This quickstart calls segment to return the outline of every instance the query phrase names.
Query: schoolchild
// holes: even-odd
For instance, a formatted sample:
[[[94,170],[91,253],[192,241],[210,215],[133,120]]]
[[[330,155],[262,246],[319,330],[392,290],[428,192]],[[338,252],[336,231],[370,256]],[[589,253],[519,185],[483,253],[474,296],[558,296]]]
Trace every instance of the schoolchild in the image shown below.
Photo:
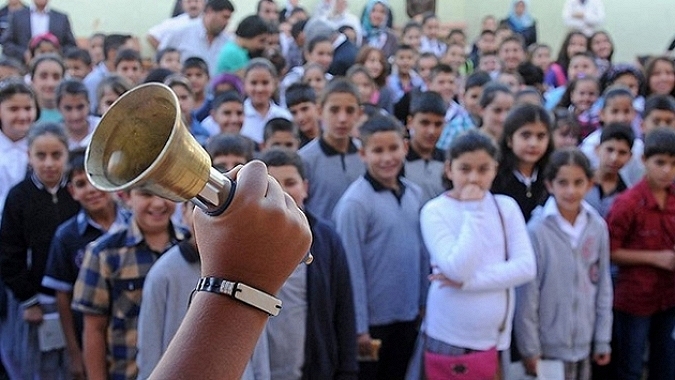
[[[481,120],[480,129],[489,136],[496,142],[499,142],[504,132],[504,123],[515,102],[515,97],[509,88],[503,84],[494,82],[489,83],[485,86],[479,99],[480,115]]]
[[[502,156],[497,174],[492,187],[492,193],[508,195],[515,199],[519,206],[526,221],[530,219],[532,211],[546,200],[548,194],[544,185],[543,172],[553,148],[551,134],[552,124],[549,114],[542,107],[528,104],[523,104],[512,109],[504,122],[504,131],[501,137],[499,145]]]
[[[27,137],[30,128],[37,117],[38,110],[34,91],[20,78],[8,78],[0,82],[0,171],[1,175],[0,180],[0,215],[4,206],[7,195],[10,189],[26,177],[29,162]]]
[[[455,96],[457,95],[456,74],[449,65],[443,64],[438,64],[431,72],[429,85],[427,90],[439,93],[442,97],[447,108],[444,129],[438,142],[437,147],[442,150],[447,150],[453,138],[458,134],[464,131],[475,128],[472,120],[467,111],[460,104],[455,101]]]
[[[491,78],[487,72],[481,71],[475,71],[466,78],[464,85],[464,91],[460,99],[460,103],[468,113],[472,121],[475,126],[480,126],[480,114],[481,108],[479,103],[485,86],[491,81]]]
[[[310,85],[314,91],[318,94],[322,93],[325,87],[328,82],[333,77],[331,75],[326,73],[326,71],[322,65],[316,62],[312,62],[305,65],[303,74],[300,82]],[[285,91],[284,94],[285,97]]]
[[[56,88],[62,79],[65,73],[65,65],[59,56],[54,54],[46,54],[36,58],[32,61],[30,70],[31,86],[35,92],[38,105],[40,109],[40,115],[37,122],[60,122],[62,118],[57,108],[56,101]]]
[[[277,72],[273,65],[266,59],[262,58],[255,58],[250,61],[245,70],[244,75],[244,89],[248,98],[244,101],[244,122],[241,130],[241,134],[252,139],[259,144],[263,142],[264,126],[268,120],[277,117],[284,117],[291,121],[291,115],[286,109],[281,107],[274,102],[273,98],[277,85]]]
[[[310,250],[314,258],[311,265],[299,264],[280,290],[279,296],[288,311],[269,321],[267,332],[269,343],[272,378],[343,379],[356,379],[358,371],[356,356],[357,347],[352,286],[345,251],[339,236],[331,226],[304,208],[304,200],[307,196],[308,183],[305,178],[302,159],[295,153],[286,149],[273,148],[263,153],[261,159],[268,167],[269,173],[305,212],[308,219],[313,239]]]
[[[523,38],[518,35],[514,35],[505,39],[499,44],[498,55],[503,64],[502,70],[506,72],[515,72],[520,64],[526,60],[526,56],[525,51]]]
[[[68,145],[66,133],[60,125],[52,123],[43,123],[32,126],[27,137],[29,162],[33,170],[31,174],[11,189],[7,197],[0,227],[0,274],[9,291],[8,314],[2,325],[2,359],[10,378],[50,379],[65,375],[65,352],[63,347],[41,350],[37,330],[45,320],[45,315],[56,313],[55,292],[41,285],[47,262],[50,242],[58,225],[76,214],[80,207],[68,192],[64,175],[68,154]],[[51,324],[58,331],[58,324]]]
[[[98,87],[96,90],[96,94],[97,108],[94,114],[101,117],[119,97],[127,91],[131,89],[132,85],[124,78],[116,74],[112,74],[107,76],[100,82]]]
[[[175,93],[178,100],[181,117],[183,122],[190,132],[201,145],[204,145],[210,134],[200,123],[194,113],[194,93],[188,79],[184,76],[180,74],[173,74],[165,79],[164,84],[166,85]]]
[[[137,51],[130,49],[123,49],[118,52],[115,61],[114,67],[117,74],[127,79],[134,86],[140,84],[144,76],[144,71],[142,59],[140,55]]]
[[[298,129],[290,120],[283,118],[273,118],[266,123],[264,131],[264,141],[260,150],[263,152],[275,147],[284,148],[294,152],[298,151],[300,140],[298,136]]]
[[[443,57],[448,47],[445,43],[439,40],[440,30],[440,24],[438,16],[435,14],[430,12],[423,15],[422,22],[422,33],[418,53],[431,52],[439,58]]]
[[[413,20],[405,24],[402,30],[401,35],[401,43],[408,45],[415,49],[416,52],[420,54],[424,52],[421,51],[422,25]],[[428,52],[435,56],[437,56],[432,52]]]
[[[208,64],[202,58],[196,57],[187,57],[184,61],[182,67],[181,74],[187,77],[191,84],[195,99],[194,102],[194,109],[196,110],[201,108],[205,103],[207,99],[207,88],[210,78]]]
[[[404,166],[404,177],[418,185],[422,190],[422,204],[442,193],[444,189],[442,179],[445,157],[444,152],[435,147],[444,125],[445,107],[442,97],[438,93],[427,91],[413,97],[411,105],[407,126],[410,136],[409,147]]]
[[[669,95],[656,95],[658,94],[650,96],[646,101],[642,115],[641,132],[645,135],[655,128],[662,127],[671,128],[675,129],[675,98]]]
[[[578,31],[570,31],[566,36],[560,48],[556,61],[550,65],[545,77],[545,84],[550,88],[554,88],[566,85],[569,78],[567,73],[571,58],[574,55],[588,51],[588,39],[584,34]]]
[[[675,96],[675,63],[670,57],[662,56],[657,56],[648,61],[645,66],[646,88],[646,96],[654,94],[668,95]]]
[[[414,71],[415,59],[416,54],[413,48],[407,45],[398,45],[395,51],[394,58],[394,63],[391,74],[387,77],[387,84],[393,95],[393,104],[398,103],[405,94],[415,89],[423,88],[424,82],[422,78]]]
[[[598,99],[600,94],[600,86],[598,80],[593,77],[583,77],[579,78],[574,78],[569,81],[566,90],[557,106],[559,108],[567,108],[572,112],[581,128],[580,135],[581,139],[585,138],[600,127],[600,121],[597,114],[594,114],[593,106]]]
[[[671,337],[675,322],[675,254],[672,222],[675,216],[675,189],[673,183],[675,179],[675,133],[672,129],[658,128],[649,133],[645,138],[643,159],[645,168],[645,175],[643,179],[617,197],[607,217],[610,235],[611,260],[619,266],[614,295],[614,348],[613,357],[617,365],[618,379],[642,379],[644,359],[645,348],[649,346],[648,370],[651,378],[669,379],[675,377],[675,341]]]
[[[633,105],[633,96],[628,88],[621,86],[614,86],[608,88],[603,95],[604,102],[602,110],[600,112],[600,120],[604,125],[608,125],[612,123],[631,123],[637,115]],[[642,156],[643,148],[642,140],[635,139],[632,149],[633,155],[629,161],[620,172],[624,180],[629,187],[638,182],[642,177],[644,173],[644,168],[640,158]],[[598,164],[598,158],[595,152],[596,145],[599,145],[599,138],[603,129],[598,129],[585,138],[580,145],[580,149],[586,154],[591,163],[592,167],[596,168]]]
[[[121,228],[127,223],[128,215],[121,207],[117,206],[112,194],[101,191],[93,187],[86,174],[84,165],[85,157],[83,148],[71,151],[67,171],[68,190],[71,195],[80,205],[81,209],[76,215],[58,226],[51,243],[45,272],[41,285],[56,292],[56,301],[66,344],[67,361],[69,374],[76,379],[85,377],[82,349],[83,318],[81,313],[73,312],[70,306],[72,301],[73,289],[83,259],[86,246],[107,232]],[[88,100],[86,87],[84,96]]]
[[[393,98],[393,94],[387,84],[387,79],[389,74],[390,68],[388,57],[384,55],[383,51],[371,46],[363,46],[359,51],[357,56],[355,62],[364,66],[368,70],[370,75],[374,80],[378,87],[377,91],[373,94],[373,98],[369,99],[369,103],[375,104],[389,112],[393,109],[394,102]]]
[[[24,65],[20,62],[12,58],[6,57],[0,57],[0,81],[12,77],[22,77],[25,70]]]
[[[596,152],[598,159],[598,165],[593,177],[593,185],[586,195],[585,200],[600,213],[601,216],[606,217],[616,196],[628,188],[625,182],[619,174],[619,171],[628,163],[631,158],[635,137],[629,125],[624,123],[613,123],[603,128],[600,139],[600,143],[596,148]]]
[[[300,139],[300,149],[306,145],[321,134],[320,117],[320,109],[317,103],[317,96],[315,91],[307,84],[293,84],[286,90],[286,100],[287,106],[292,116],[294,124],[297,125]]]
[[[66,67],[66,76],[70,78],[82,81],[92,70],[92,61],[91,57],[86,49],[76,48],[69,48],[64,54],[64,59]]]
[[[158,51],[155,57],[155,61],[156,67],[168,69],[175,73],[180,73],[182,69],[180,51],[176,49],[171,47],[167,47]]]
[[[227,172],[238,165],[242,165],[253,159],[254,143],[249,139],[243,136],[224,133],[211,137],[208,141],[205,147],[211,158],[213,167],[223,172]]]
[[[537,365],[540,359],[559,360],[563,362],[565,379],[591,380],[591,359],[599,365],[609,364],[612,318],[612,287],[609,265],[609,236],[606,223],[597,211],[584,201],[585,194],[592,186],[593,173],[587,158],[577,149],[569,148],[554,152],[543,175],[550,196],[542,208],[535,210],[528,224],[528,230],[537,263],[537,276],[534,280],[518,288],[516,296],[516,311],[514,320],[516,341],[528,374],[537,376]]]
[[[268,32],[268,25],[259,15],[249,15],[239,22],[235,34],[234,38],[229,39],[223,46],[218,54],[216,71],[218,74],[223,73],[232,73],[240,76],[247,65],[251,58],[261,56],[264,50]]]
[[[69,147],[70,150],[80,147],[86,148],[100,120],[99,117],[89,115],[90,108],[87,88],[83,83],[75,79],[66,79],[60,82],[56,90],[56,104],[59,111],[62,116],[64,126],[68,135]]]
[[[280,83],[281,100],[281,104],[285,104],[285,91],[291,84],[299,82],[304,76],[307,64],[318,63],[323,69],[324,75],[328,81],[333,77],[330,74],[326,75],[326,71],[331,65],[333,58],[333,51],[332,40],[329,35],[318,35],[307,41],[303,49],[305,64],[291,68]]]
[[[489,137],[478,131],[467,131],[453,141],[447,155],[444,172],[444,181],[447,191],[427,203],[421,211],[421,229],[425,245],[429,252],[432,270],[431,283],[427,300],[425,324],[425,354],[432,362],[434,356],[458,356],[479,351],[485,360],[479,366],[493,367],[495,371],[488,376],[474,378],[493,378],[498,368],[498,351],[507,351],[510,345],[515,298],[515,287],[533,279],[536,269],[531,245],[525,229],[525,222],[517,204],[510,197],[490,194],[490,188],[497,172],[498,152],[496,145]],[[473,367],[470,371],[482,370]],[[427,366],[427,374],[432,366]]]
[[[359,129],[362,143],[359,154],[366,167],[366,172],[353,182],[341,197],[333,212],[333,219],[346,251],[353,286],[359,354],[365,356],[372,356],[372,339],[380,339],[379,359],[375,365],[373,379],[403,379],[410,359],[417,334],[417,320],[426,300],[427,276],[429,272],[428,262],[419,231],[419,212],[422,194],[420,188],[400,175],[408,148],[400,125],[391,117],[376,115],[367,120]],[[362,365],[361,372],[367,372]]]
[[[235,91],[227,91],[215,97],[212,103],[210,115],[211,118],[218,128],[218,133],[239,134],[242,128],[244,121],[244,104],[240,95]],[[207,118],[203,124],[206,124]]]
[[[139,369],[136,364],[139,310],[142,306],[142,293],[144,282],[149,270],[159,257],[171,247],[186,238],[186,231],[174,226],[170,220],[176,206],[174,202],[152,194],[141,188],[134,188],[120,194],[131,211],[130,221],[125,227],[98,239],[95,244],[88,246],[74,287],[72,308],[84,314],[84,330],[83,353],[87,377],[93,379],[125,379],[136,378]]]
[[[350,136],[362,113],[359,92],[351,82],[342,78],[337,78],[330,82],[319,101],[319,106],[323,130],[320,137],[313,140],[298,151],[306,167],[306,174],[309,184],[309,193],[305,205],[307,209],[324,219],[330,220],[335,205],[349,185],[363,174],[364,166],[358,154],[357,141]]]

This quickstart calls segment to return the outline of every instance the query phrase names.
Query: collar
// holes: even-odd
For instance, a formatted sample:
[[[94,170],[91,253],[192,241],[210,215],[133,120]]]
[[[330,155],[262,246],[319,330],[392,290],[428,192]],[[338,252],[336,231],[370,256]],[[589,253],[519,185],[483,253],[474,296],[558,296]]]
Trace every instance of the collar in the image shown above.
[[[33,170],[30,177],[33,183],[38,189],[43,190],[50,190],[45,187],[45,186],[40,180],[37,176],[37,175]],[[67,184],[67,178],[63,175],[60,182],[57,186],[58,189],[64,188]]]
[[[397,199],[399,204],[405,192],[406,188],[405,184],[401,180],[401,176],[398,177],[399,190],[398,192],[390,188],[386,187],[372,176],[367,170],[364,177],[371,185],[376,192],[385,192],[387,191],[392,193]]]
[[[198,263],[200,260],[199,254],[194,243],[186,239],[177,244],[182,257],[189,263]]]
[[[513,170],[513,173],[516,178],[520,182],[524,184],[525,186],[530,187],[533,183],[537,181],[538,175],[538,168],[534,168],[532,175],[529,177],[525,177],[521,172],[516,169]]]
[[[318,142],[321,149],[326,156],[331,156],[344,154],[338,151],[333,147],[321,136]],[[353,154],[358,152],[358,149],[355,144],[353,139],[350,137],[349,145],[345,154]]]
[[[661,210],[653,194],[648,182],[646,177],[632,187],[643,197],[644,201],[644,206],[650,209]],[[675,196],[675,184],[671,184],[666,190],[669,196]],[[666,204],[666,209],[670,203],[667,199]]]
[[[554,197],[550,196],[547,200],[543,206],[542,213],[543,218],[551,217],[558,217],[564,219],[558,208]],[[594,208],[584,200],[582,200],[580,213],[579,216],[584,213],[583,217],[585,217],[590,213],[594,212]]]
[[[116,217],[113,223],[107,231],[103,230],[101,226],[92,219],[91,218],[88,213],[86,213],[84,209],[80,210],[77,215],[77,227],[79,235],[82,236],[85,234],[87,228],[90,226],[100,231],[104,232],[109,232],[113,233],[118,231],[122,229],[128,225],[129,221],[129,214],[123,208],[116,206]]]
[[[265,115],[260,114],[253,106],[251,101],[248,97],[244,102],[243,106],[244,108],[244,113],[245,117],[264,117]],[[269,104],[269,108],[267,114],[268,115],[269,115],[273,108],[274,104],[270,99]]]
[[[407,161],[414,161],[422,159],[422,158],[418,153],[413,147],[412,144],[409,144],[409,149],[406,158]],[[444,162],[445,160],[445,156],[442,150],[437,148],[434,148],[431,157],[432,160],[437,161]]]
[[[343,33],[339,33],[335,40],[332,43],[333,49],[336,49],[347,40],[347,38]]]
[[[45,14],[49,13],[50,9],[49,5],[46,5],[43,11],[38,11],[34,4],[31,3],[29,7],[31,14]]]
[[[27,145],[27,140],[25,137],[17,141],[13,141],[0,131],[0,151],[10,150],[16,147],[25,149],[27,151],[28,146]]]
[[[136,222],[135,218],[132,216],[129,221],[126,236],[126,246],[136,246],[145,242],[144,237],[139,227]],[[175,227],[172,222],[169,222],[169,231],[170,235],[169,244],[166,248],[174,245],[181,241],[186,239],[187,235],[185,231],[180,228]]]

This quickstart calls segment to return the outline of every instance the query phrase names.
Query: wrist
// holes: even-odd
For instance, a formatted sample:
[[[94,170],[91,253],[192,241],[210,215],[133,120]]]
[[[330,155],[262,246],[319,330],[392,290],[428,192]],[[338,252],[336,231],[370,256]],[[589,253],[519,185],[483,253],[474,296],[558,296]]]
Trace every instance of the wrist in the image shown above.
[[[265,313],[271,316],[277,316],[281,308],[281,301],[270,294],[240,282],[229,281],[223,278],[211,277],[201,277],[192,293],[203,291],[218,294],[224,296],[229,297]]]

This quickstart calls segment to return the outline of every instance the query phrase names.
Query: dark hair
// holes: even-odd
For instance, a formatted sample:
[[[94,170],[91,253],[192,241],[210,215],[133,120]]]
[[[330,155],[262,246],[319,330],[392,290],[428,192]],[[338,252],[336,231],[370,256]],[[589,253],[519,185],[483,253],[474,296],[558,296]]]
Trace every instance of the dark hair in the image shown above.
[[[261,9],[263,3],[271,3],[275,5],[276,7],[276,4],[274,0],[259,0],[257,4],[256,12],[259,13]]]
[[[82,96],[85,100],[88,107],[89,104],[88,91],[86,87],[80,80],[74,79],[65,79],[60,82],[55,91],[56,97],[56,101],[57,107],[61,102],[65,95]]]
[[[635,135],[630,124],[624,123],[612,123],[602,128],[602,132],[600,138],[600,144],[610,140],[616,140],[625,141],[628,145],[631,150],[635,139]]]
[[[326,42],[330,44],[332,40],[330,36],[324,35],[316,35],[318,36],[314,36],[311,40],[306,40],[303,48],[304,52],[311,53],[315,48],[318,44]]]
[[[675,71],[675,62],[670,57],[666,56],[657,56],[649,59],[645,65],[644,71],[646,80],[645,83],[646,90],[645,95],[649,96],[653,93],[649,85],[649,79],[653,73],[655,69],[658,62],[665,62],[671,65]],[[675,96],[675,86],[669,95]]]
[[[509,87],[501,83],[495,82],[491,82],[486,84],[482,92],[481,96],[479,100],[479,104],[482,109],[486,107],[493,102],[499,93],[504,93],[513,96],[513,94],[509,88]]]
[[[119,75],[115,74],[111,74],[102,79],[98,85],[96,91],[97,99],[101,99],[106,88],[110,88],[113,92],[120,96],[131,89],[132,86],[127,79]]]
[[[576,166],[582,169],[589,180],[593,178],[593,171],[589,160],[584,153],[577,148],[565,148],[554,151],[550,156],[549,161],[543,173],[544,180],[551,182],[554,181],[561,168],[564,166]]]
[[[374,114],[359,127],[359,133],[360,139],[364,148],[367,146],[370,139],[375,133],[384,132],[396,132],[403,140],[404,131],[401,125],[397,120],[390,116],[386,116],[379,114]]]
[[[517,72],[523,79],[523,83],[527,86],[540,86],[543,84],[545,76],[544,71],[539,67],[530,62],[525,61],[519,64],[517,68]]]
[[[644,143],[644,157],[648,158],[654,155],[661,154],[665,154],[671,156],[675,156],[675,130],[670,128],[660,127],[651,131],[645,136]]]
[[[438,16],[433,12],[429,11],[422,14],[422,25],[426,24],[429,20],[436,19],[438,19]]]
[[[352,80],[352,76],[359,73],[366,75],[366,77],[370,80],[373,85],[374,86],[378,86],[377,85],[372,77],[366,68],[366,67],[360,64],[354,64],[354,65],[350,67],[347,71],[345,75],[349,80]]]
[[[268,24],[260,16],[256,15],[249,15],[239,22],[235,32],[236,36],[247,39],[254,38],[258,36],[267,34],[269,29]]]
[[[535,52],[540,49],[544,48],[549,50],[550,53],[552,49],[550,46],[546,44],[540,43],[534,43],[528,46],[528,48],[527,56],[528,61],[531,61],[533,57]]]
[[[45,53],[47,54],[42,54],[38,56],[31,62],[30,69],[30,76],[32,79],[35,75],[35,72],[39,65],[44,62],[50,61],[54,62],[58,64],[62,70],[62,75],[65,74],[66,67],[63,61],[59,55],[52,53]]]
[[[103,54],[105,60],[109,59],[109,53],[112,49],[116,51],[128,41],[128,40],[134,38],[128,34],[110,34],[105,36],[104,35],[103,48]]]
[[[303,31],[308,21],[309,20],[299,20],[291,26],[291,30],[290,32],[293,39],[297,39],[297,38]]]
[[[583,82],[590,82],[594,83],[598,89],[598,94],[600,90],[600,86],[597,79],[594,77],[584,77],[580,78],[575,78],[568,82],[567,88],[566,88],[560,101],[555,107],[566,108],[571,107],[572,103],[571,97],[572,95],[578,85]]]
[[[444,116],[446,113],[447,107],[441,95],[432,91],[427,91],[419,93],[413,95],[410,102],[409,115],[413,116],[418,113],[429,113]]]
[[[593,41],[597,36],[601,35],[605,35],[609,41],[611,46],[612,46],[609,56],[607,59],[611,63],[614,52],[614,44],[611,37],[608,32],[600,30],[593,33],[588,39],[588,46],[589,50],[592,49],[592,45]]]
[[[525,42],[523,37],[519,34],[513,34],[503,39],[500,44],[497,51],[501,50],[504,45],[510,42],[513,42],[519,45],[525,54]]]
[[[448,74],[455,74],[455,72],[450,65],[440,63],[433,68],[432,69],[430,73],[430,79],[433,79],[438,75],[443,73]]]
[[[487,84],[493,80],[487,72],[478,70],[469,75],[466,79],[465,84],[465,91],[474,87],[483,87]]]
[[[188,78],[181,74],[173,73],[165,78],[164,84],[169,87],[173,90],[173,86],[180,86],[184,88],[190,95],[190,96],[194,98],[194,92],[188,79]]]
[[[452,140],[446,155],[448,164],[450,163],[464,154],[479,151],[484,151],[497,162],[500,160],[500,153],[498,148],[491,138],[484,133],[477,130],[469,130],[460,134]],[[450,179],[444,173],[442,178],[445,189],[448,190],[452,189],[453,185]]]
[[[92,59],[90,54],[88,50],[75,47],[71,47],[66,49],[64,55],[64,60],[69,60],[67,59],[80,61],[87,66],[92,66]]]
[[[159,64],[161,60],[165,55],[173,53],[179,53],[180,56],[180,52],[178,49],[171,47],[166,47],[168,48],[161,49],[156,53],[155,58],[156,63]]]
[[[317,99],[316,94],[314,90],[309,84],[297,82],[292,84],[286,89],[285,96],[286,103],[287,107],[291,107],[301,103],[309,102],[315,104]]]
[[[458,34],[464,37],[466,37],[466,36],[465,32],[461,29],[451,29],[448,34],[446,39],[450,39],[454,34]]]
[[[630,64],[623,64],[619,64],[613,65],[604,72],[600,78],[601,91],[604,92],[606,88],[613,84],[620,77],[626,75],[632,75],[638,82],[638,95],[644,95],[645,91],[645,78],[643,72],[636,67]]]
[[[183,63],[182,72],[184,75],[187,69],[194,68],[198,69],[204,72],[208,77],[209,73],[209,68],[207,62],[203,59],[199,57],[194,56],[192,57],[188,57]]]
[[[566,108],[556,108],[553,112],[554,119],[552,129],[552,131],[561,130],[562,135],[573,135],[578,139],[580,136],[581,127],[578,121],[574,115]]]
[[[264,141],[266,141],[273,136],[274,132],[289,132],[298,139],[298,131],[296,126],[289,120],[285,118],[280,117],[276,117],[271,119],[267,121],[264,127]]]
[[[322,105],[326,102],[329,96],[336,93],[341,93],[353,95],[356,100],[357,104],[361,105],[360,100],[360,95],[359,91],[353,83],[347,79],[343,77],[336,77],[329,81],[319,99],[319,104]]]
[[[397,52],[406,51],[410,51],[415,52],[415,50],[411,45],[405,44],[400,44],[396,47],[394,55],[395,54],[399,53]]]
[[[244,79],[248,75],[250,71],[260,68],[266,70],[272,75],[273,79],[278,77],[276,67],[268,59],[264,58],[254,58],[248,62],[245,68],[244,75]]]
[[[648,97],[645,102],[644,109],[642,113],[642,118],[646,119],[652,111],[658,110],[669,111],[675,113],[675,98],[670,95],[655,94]]]
[[[401,33],[402,36],[406,34],[409,30],[413,29],[417,29],[421,30],[422,29],[422,25],[419,23],[415,21],[408,21],[404,26]]]
[[[50,134],[56,137],[64,146],[67,151],[68,147],[68,137],[66,132],[64,128],[61,124],[52,122],[41,122],[33,125],[30,129],[27,136],[27,142],[29,147],[32,146],[36,139],[44,135]]]
[[[576,36],[582,36],[586,41],[586,47],[588,51],[588,38],[582,32],[578,31],[570,31],[566,36],[560,48],[556,62],[562,67],[564,75],[567,76],[567,72],[571,58],[568,54],[567,50],[571,40],[573,38]]]
[[[142,59],[140,53],[134,50],[130,49],[124,49],[119,51],[118,51],[117,55],[115,59],[114,66],[117,67],[121,62],[126,61],[133,61],[138,63],[142,66]]]
[[[503,156],[500,164],[499,171],[503,173],[509,173],[517,167],[518,159],[510,147],[513,136],[520,128],[528,124],[540,122],[545,126],[549,135],[549,141],[546,151],[535,165],[539,170],[543,170],[547,163],[548,157],[554,148],[551,136],[552,124],[549,114],[543,107],[531,104],[520,104],[511,109],[504,122],[503,133],[499,143],[500,150]]]
[[[484,36],[487,35],[492,35],[493,37],[496,36],[496,32],[488,29],[484,29],[484,31],[483,29],[479,35],[479,38]]]
[[[155,68],[150,70],[144,79],[142,83],[163,83],[170,76],[176,74],[169,69],[163,68]]]
[[[631,102],[635,99],[632,94],[628,88],[624,86],[620,85],[615,85],[607,88],[602,96],[604,100],[603,109],[605,109],[608,105],[610,100],[619,97],[626,97],[630,98]]]
[[[207,10],[220,11],[227,10],[231,12],[235,12],[235,8],[232,3],[228,0],[208,0],[205,5],[205,11]]]
[[[85,173],[85,156],[86,148],[82,147],[74,149],[69,152],[68,157],[68,163],[66,169],[66,177],[69,183],[71,182],[74,175],[78,173]]]
[[[222,133],[209,138],[206,144],[206,149],[213,160],[216,156],[229,155],[235,155],[243,157],[249,162],[253,157],[254,143],[252,140],[241,135]]]
[[[15,95],[20,94],[24,94],[29,96],[36,110],[36,121],[39,116],[39,108],[36,100],[36,96],[32,88],[28,85],[27,85],[23,79],[16,77],[11,77],[0,81],[0,104]],[[2,129],[2,125],[0,120],[0,129]]]
[[[374,51],[378,53],[379,59],[383,67],[382,73],[377,77],[373,78],[378,86],[382,87],[386,85],[387,78],[389,74],[390,66],[386,56],[385,56],[383,52],[375,47],[367,45],[363,45],[365,46],[361,47],[356,57],[355,62],[364,65],[367,60],[370,53]]]
[[[237,102],[235,103],[243,104],[243,100],[241,96],[238,92],[234,90],[230,90],[216,96],[212,102],[211,109],[215,112],[223,103]]]
[[[25,73],[25,67],[23,63],[11,57],[4,56],[0,56],[0,67],[4,67],[13,69],[17,71],[19,75],[24,75]]]
[[[269,167],[294,166],[303,180],[306,179],[305,174],[304,164],[301,157],[295,152],[285,148],[275,147],[268,150],[261,155],[260,160],[264,162]]]
[[[537,88],[530,86],[528,86],[521,89],[514,95],[515,103],[519,103],[519,100],[523,97],[529,95],[533,95],[537,96],[540,100],[540,105],[544,106],[543,105],[544,101],[545,100],[540,91],[536,89]]]

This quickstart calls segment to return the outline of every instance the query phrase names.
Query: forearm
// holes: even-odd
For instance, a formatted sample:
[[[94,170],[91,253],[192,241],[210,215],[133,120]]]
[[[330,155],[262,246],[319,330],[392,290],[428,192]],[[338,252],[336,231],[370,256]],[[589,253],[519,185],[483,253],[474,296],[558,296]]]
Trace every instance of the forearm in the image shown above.
[[[69,356],[81,355],[81,350],[79,346],[78,340],[73,317],[73,313],[70,307],[72,299],[72,293],[57,291],[56,295],[57,307],[63,332],[66,340],[66,346]]]
[[[87,377],[88,380],[107,380],[108,376],[106,353],[106,335],[105,330],[89,328],[87,328],[87,323],[85,320],[85,331],[83,339],[83,354]]]
[[[611,252],[611,261],[619,265],[631,266],[644,265],[658,267],[659,259],[665,255],[665,251],[647,250],[625,249],[620,248]]]
[[[185,379],[204,378],[239,379],[243,373],[251,353],[268,318],[266,314],[250,306],[229,297],[205,292],[197,292],[194,296],[190,307],[178,331],[158,365],[155,371],[151,374],[150,379]]]

